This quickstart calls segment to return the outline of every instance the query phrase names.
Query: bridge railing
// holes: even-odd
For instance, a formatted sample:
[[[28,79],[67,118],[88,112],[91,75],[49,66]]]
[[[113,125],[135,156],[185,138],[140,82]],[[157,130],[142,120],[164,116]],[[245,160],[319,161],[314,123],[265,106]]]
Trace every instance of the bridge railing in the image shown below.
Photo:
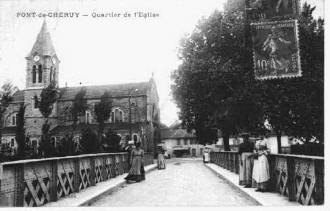
[[[270,175],[270,191],[279,193],[282,195],[287,196],[290,201],[296,201],[304,205],[324,204],[324,158],[316,156],[308,156],[285,154],[271,154],[268,156]],[[211,162],[216,164],[235,173],[239,173],[239,156],[238,152],[226,151],[219,152],[211,152]]]
[[[30,207],[41,206],[49,202],[57,201],[61,198],[95,185],[97,183],[108,180],[129,171],[129,158],[128,153],[103,153],[51,158],[27,160],[23,160],[3,163],[3,175],[0,186],[0,206],[25,206]],[[149,165],[153,163],[153,153],[145,153],[145,165]]]

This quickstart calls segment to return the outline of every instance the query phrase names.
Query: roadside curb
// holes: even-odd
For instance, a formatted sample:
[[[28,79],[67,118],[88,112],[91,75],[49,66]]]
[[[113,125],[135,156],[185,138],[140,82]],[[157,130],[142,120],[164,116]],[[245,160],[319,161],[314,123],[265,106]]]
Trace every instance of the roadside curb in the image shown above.
[[[108,194],[112,194],[110,193],[114,192],[119,189],[122,185],[126,184],[126,180],[124,179],[112,187],[106,190],[99,193],[95,196],[94,196],[89,199],[85,201],[80,203],[78,206],[89,206],[96,201],[101,197],[104,195]],[[157,165],[156,164],[152,164],[150,165],[145,167],[145,173],[148,173],[156,169],[157,167]]]
[[[224,169],[217,165],[212,163],[209,163],[204,165],[219,177],[223,179],[230,185],[235,189],[239,191],[259,205],[266,206],[300,206],[302,205],[296,202],[289,201],[288,198],[279,194],[271,192],[265,192],[263,193],[259,192],[255,192],[255,188],[245,188],[241,186],[238,185],[238,179],[239,181],[238,175],[228,170]]]
[[[240,187],[239,187],[233,183],[228,179],[218,172],[213,168],[207,164],[205,164],[205,166],[219,177],[227,182],[227,184],[228,184],[233,188],[238,191],[242,193],[248,198],[253,201],[258,205],[256,206],[260,206],[263,205],[263,204],[249,194],[244,191],[242,191]]]
[[[92,186],[88,188],[77,193],[73,193],[63,198],[62,198],[55,202],[46,203],[43,207],[71,207],[88,206],[99,199],[102,195],[109,194],[115,191],[126,183],[125,176],[126,178],[127,173],[125,173],[109,180],[102,182],[98,183],[94,186]],[[156,169],[158,165],[154,163],[145,167],[145,172],[146,174]]]

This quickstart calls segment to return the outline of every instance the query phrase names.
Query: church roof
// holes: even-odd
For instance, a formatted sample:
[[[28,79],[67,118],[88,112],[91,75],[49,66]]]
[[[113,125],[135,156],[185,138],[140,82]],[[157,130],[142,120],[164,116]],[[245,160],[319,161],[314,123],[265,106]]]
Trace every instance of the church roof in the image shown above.
[[[24,101],[24,92],[23,90],[19,90],[17,91],[13,94],[13,98],[12,102],[14,103],[16,102],[20,102]]]
[[[47,56],[54,56],[56,53],[52,43],[50,34],[47,28],[47,26],[46,21],[44,21],[41,29],[34,44],[29,56],[33,56],[36,53]]]
[[[147,95],[147,92],[150,86],[151,85],[147,82],[141,82],[137,83],[116,84],[108,85],[85,86],[79,87],[66,87],[60,88],[60,90],[61,96],[59,100],[73,100],[76,95],[81,89],[82,88],[86,89],[86,96],[88,99],[95,98],[99,98],[103,95],[105,91],[108,91],[112,97],[121,97],[128,96],[130,92],[132,96],[136,96]],[[24,101],[24,90],[19,90],[14,93],[12,102],[15,103]]]
[[[72,87],[68,87],[60,88],[60,91],[61,95],[60,100],[73,100],[78,92],[82,89],[86,89],[86,98],[88,99],[95,98],[99,98],[103,95],[105,91],[108,91],[111,97],[118,97],[129,96],[130,92],[132,97],[133,96],[146,95],[148,90],[150,86],[148,82],[142,82],[138,83],[129,83],[123,84],[101,85],[92,86]]]

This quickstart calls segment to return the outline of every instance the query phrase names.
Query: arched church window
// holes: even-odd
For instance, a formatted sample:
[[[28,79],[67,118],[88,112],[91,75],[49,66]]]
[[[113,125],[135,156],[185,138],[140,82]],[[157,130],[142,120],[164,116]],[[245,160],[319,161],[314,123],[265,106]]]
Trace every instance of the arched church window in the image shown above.
[[[41,83],[42,81],[42,65],[38,65],[38,83]]]
[[[110,122],[114,123],[117,122],[123,122],[123,119],[124,113],[121,109],[117,108],[116,108],[114,109],[113,109],[110,115]]]
[[[35,83],[36,83],[36,67],[37,66],[33,65],[32,72],[32,82]]]
[[[123,112],[119,109],[115,109],[115,122],[123,122]]]

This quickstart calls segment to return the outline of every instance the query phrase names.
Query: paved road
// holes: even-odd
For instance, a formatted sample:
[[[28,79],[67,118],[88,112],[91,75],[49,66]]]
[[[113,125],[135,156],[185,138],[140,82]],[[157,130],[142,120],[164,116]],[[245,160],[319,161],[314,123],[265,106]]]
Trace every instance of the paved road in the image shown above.
[[[204,166],[201,160],[173,160],[166,164],[167,165],[165,170],[154,170],[146,175],[146,180],[140,183],[126,184],[115,192],[108,195],[103,196],[93,204],[90,206],[237,206],[256,205],[256,204],[240,192],[232,187],[223,180],[217,177],[217,176]]]

